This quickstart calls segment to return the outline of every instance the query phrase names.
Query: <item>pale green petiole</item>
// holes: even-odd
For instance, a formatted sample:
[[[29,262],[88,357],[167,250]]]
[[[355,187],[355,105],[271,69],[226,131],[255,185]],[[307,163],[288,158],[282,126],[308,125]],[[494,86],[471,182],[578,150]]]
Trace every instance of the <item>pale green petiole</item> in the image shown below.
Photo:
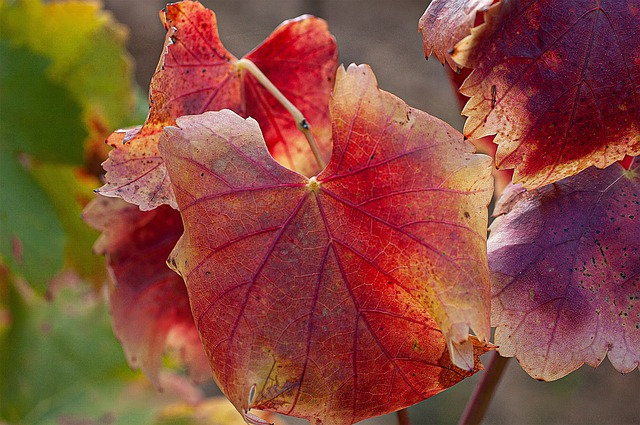
[[[253,62],[245,58],[241,58],[236,64],[238,70],[249,72],[265,89],[275,97],[292,116],[296,123],[297,127],[305,136],[313,154],[320,168],[323,169],[326,167],[312,133],[309,123],[299,109],[285,97],[282,93],[262,72]]]

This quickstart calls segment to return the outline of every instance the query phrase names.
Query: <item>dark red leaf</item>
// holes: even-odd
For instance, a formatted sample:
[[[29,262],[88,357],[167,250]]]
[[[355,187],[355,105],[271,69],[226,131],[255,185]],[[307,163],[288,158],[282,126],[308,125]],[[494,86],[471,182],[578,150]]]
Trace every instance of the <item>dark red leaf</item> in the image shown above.
[[[636,0],[605,0],[593,1],[571,0],[513,0],[499,2],[485,13],[486,22],[473,30],[471,35],[457,45],[453,57],[455,61],[474,70],[461,89],[463,94],[472,96],[463,113],[469,117],[465,125],[465,135],[473,139],[496,133],[497,148],[496,163],[499,168],[515,168],[514,181],[528,188],[536,188],[575,174],[592,165],[603,168],[623,158],[625,154],[634,156],[640,154],[640,10]]]

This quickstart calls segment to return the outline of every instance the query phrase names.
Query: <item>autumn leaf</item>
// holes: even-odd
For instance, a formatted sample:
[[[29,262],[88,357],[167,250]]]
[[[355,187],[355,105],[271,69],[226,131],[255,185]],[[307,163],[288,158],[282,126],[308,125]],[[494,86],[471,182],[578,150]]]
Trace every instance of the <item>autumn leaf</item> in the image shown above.
[[[157,145],[163,126],[174,125],[176,117],[227,108],[242,115],[255,117],[263,128],[268,146],[273,155],[285,165],[310,175],[318,172],[317,165],[308,161],[310,152],[304,135],[297,130],[296,123],[279,103],[252,77],[238,68],[238,60],[226,50],[219,39],[215,14],[196,1],[185,1],[168,5],[162,14],[167,33],[165,48],[150,87],[150,113],[141,129],[128,132],[115,132],[107,141],[114,147],[104,165],[107,183],[98,191],[105,196],[118,196],[147,210],[166,203],[176,208],[175,196],[162,159],[159,155]],[[323,154],[328,158],[330,150],[330,129],[328,103],[337,61],[337,48],[325,21],[311,16],[303,16],[283,23],[259,46],[247,55],[307,118]]]
[[[419,21],[418,28],[422,34],[425,59],[434,54],[443,65],[446,61],[453,70],[459,70],[459,66],[452,59],[451,54],[456,44],[469,34],[476,21],[476,15],[480,12],[484,12],[496,0],[432,0]]]
[[[603,168],[628,155],[634,156],[640,154],[640,15],[637,4],[628,0],[605,0],[594,3],[571,0],[518,1],[500,1],[485,13],[485,24],[473,29],[472,34],[457,45],[453,57],[454,61],[475,70],[462,87],[462,93],[472,97],[463,112],[468,117],[464,132],[467,137],[476,138],[497,133],[495,141],[499,146],[495,162],[499,168],[515,168],[514,182],[521,182],[526,188],[536,188],[575,174],[592,165]]]
[[[166,266],[166,259],[183,231],[179,213],[168,206],[162,206],[152,211],[144,212],[120,199],[99,196],[88,205],[83,214],[84,221],[103,232],[93,248],[96,252],[107,256],[107,265],[112,281],[110,303],[114,332],[121,341],[130,366],[141,369],[154,385],[160,387],[159,373],[162,363],[162,353],[171,349],[177,352],[182,363],[189,366],[191,378],[197,381],[204,381],[212,376],[194,323],[184,282]]]
[[[473,149],[451,126],[410,107],[391,94],[378,90],[376,80],[368,66],[339,68],[331,106],[334,146],[330,164],[319,176],[309,178],[281,166],[269,155],[256,120],[242,118],[227,110],[177,119],[178,128],[168,126],[159,147],[167,165],[186,229],[168,261],[186,280],[193,313],[218,384],[240,412],[253,408],[307,418],[317,423],[348,424],[405,407],[446,389],[476,371],[485,345],[467,334],[471,327],[482,340],[488,336],[488,272],[485,261],[486,206],[491,196],[490,158],[472,154]],[[455,350],[451,354],[466,370],[453,366],[446,342]]]
[[[562,377],[586,363],[595,367],[607,356],[619,372],[630,372],[640,363],[640,234],[637,230],[637,221],[640,217],[640,167],[637,163],[628,172],[616,164],[602,171],[592,167],[575,176],[530,192],[525,192],[518,186],[510,186],[504,193],[496,211],[499,215],[492,225],[488,243],[490,268],[492,275],[492,325],[497,327],[495,341],[502,356],[516,356],[524,370],[537,379],[552,380]]]

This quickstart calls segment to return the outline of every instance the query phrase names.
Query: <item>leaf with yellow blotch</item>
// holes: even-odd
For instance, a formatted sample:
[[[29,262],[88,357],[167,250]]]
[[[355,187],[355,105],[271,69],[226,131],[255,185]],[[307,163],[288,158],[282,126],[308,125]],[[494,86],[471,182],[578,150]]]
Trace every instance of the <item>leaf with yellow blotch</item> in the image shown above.
[[[115,132],[108,141],[114,148],[104,164],[107,184],[98,190],[103,195],[118,196],[147,210],[166,203],[176,208],[175,197],[163,161],[158,152],[157,144],[164,125],[174,125],[176,117],[227,108],[244,116],[253,115],[264,129],[268,147],[274,156],[287,166],[311,175],[319,171],[314,163],[308,161],[310,151],[304,135],[297,130],[296,123],[273,97],[247,73],[238,69],[238,60],[226,50],[219,39],[215,14],[196,1],[186,1],[167,5],[163,17],[167,33],[164,51],[150,87],[150,113],[142,128],[127,133]],[[311,16],[304,16],[283,23],[260,45],[245,57],[260,67],[263,72],[307,118],[324,156],[329,156],[331,142],[328,104],[337,62],[337,48],[325,21]]]
[[[461,94],[459,90],[464,81],[470,74],[473,70],[466,68],[459,71],[458,73],[448,68],[447,73],[450,82],[457,94],[457,98],[461,111],[469,99]],[[498,198],[506,186],[512,181],[513,169],[497,169],[494,164],[492,168],[492,174],[494,178],[494,198]],[[494,142],[495,135],[483,137],[479,139],[470,140],[472,144],[476,147],[477,152],[488,155],[495,159],[495,153],[498,147]]]
[[[636,164],[628,171],[616,164],[604,170],[590,168],[577,175],[533,191],[525,192],[518,186],[510,186],[503,194],[495,212],[501,215],[493,222],[488,242],[489,262],[492,278],[492,325],[496,327],[495,341],[502,356],[516,356],[524,370],[537,379],[554,380],[564,376],[586,363],[595,367],[608,355],[613,367],[624,373],[635,369],[640,362],[640,234],[637,223],[640,218],[640,165]]]
[[[460,89],[462,93],[471,97],[463,112],[468,118],[465,124],[465,136],[473,139],[493,134],[498,145],[495,164],[500,168],[515,168],[514,181],[531,190],[575,174],[593,165],[603,168],[628,155],[640,155],[640,9],[634,0],[605,0],[594,2],[571,0],[501,0],[485,12],[485,21],[455,47],[454,62],[475,69]]]
[[[99,196],[84,209],[83,218],[90,225],[103,232],[93,248],[97,253],[106,255],[109,273],[112,279],[110,302],[114,332],[122,343],[130,365],[141,369],[154,385],[160,386],[159,373],[162,363],[162,353],[172,347],[178,354],[180,361],[188,366],[191,378],[200,381],[210,378],[211,372],[192,317],[186,290],[181,279],[166,266],[166,259],[183,231],[179,213],[168,206],[162,206],[152,211],[144,212],[120,199]]]
[[[316,177],[308,178],[278,164],[269,154],[256,120],[241,118],[229,110],[179,118],[176,127],[167,127],[159,146],[173,184],[186,229],[168,261],[185,279],[196,322],[218,384],[239,411],[269,410],[330,424],[349,424],[411,405],[439,392],[473,374],[480,366],[478,356],[487,350],[486,345],[468,334],[471,327],[482,340],[489,336],[489,286],[486,253],[487,204],[491,196],[490,158],[473,154],[473,148],[449,125],[410,107],[395,96],[377,89],[376,79],[368,66],[339,68],[331,104],[333,153],[328,167]]]

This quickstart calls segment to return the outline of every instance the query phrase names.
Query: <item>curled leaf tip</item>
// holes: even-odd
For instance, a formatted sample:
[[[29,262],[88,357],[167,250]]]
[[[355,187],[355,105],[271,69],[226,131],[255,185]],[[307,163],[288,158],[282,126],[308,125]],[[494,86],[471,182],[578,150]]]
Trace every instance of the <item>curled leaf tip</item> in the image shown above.
[[[244,419],[247,424],[252,425],[274,425],[274,423],[269,422],[247,411],[244,411],[243,414]]]

